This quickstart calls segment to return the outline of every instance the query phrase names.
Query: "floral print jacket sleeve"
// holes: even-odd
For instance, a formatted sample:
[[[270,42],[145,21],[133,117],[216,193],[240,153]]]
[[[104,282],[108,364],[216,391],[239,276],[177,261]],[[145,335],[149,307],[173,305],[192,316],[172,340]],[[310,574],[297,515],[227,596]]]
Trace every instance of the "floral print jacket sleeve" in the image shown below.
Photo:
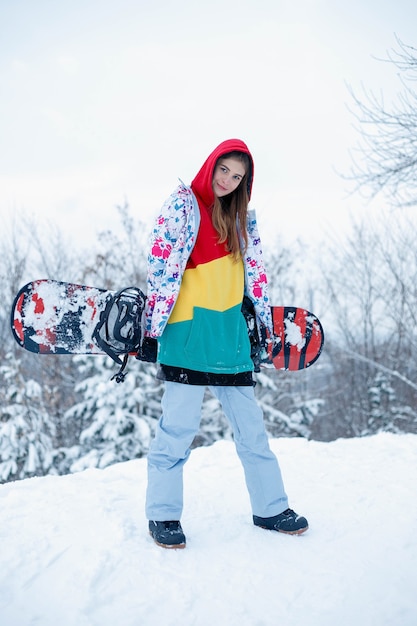
[[[200,212],[196,198],[189,187],[181,183],[164,204],[156,221],[151,237],[148,259],[147,294],[147,303],[145,313],[145,335],[156,338],[161,336],[177,299],[183,274],[189,257],[195,243],[200,221]],[[245,273],[245,292],[254,303],[258,324],[271,329],[271,317],[267,292],[267,279],[262,257],[262,252],[254,212],[250,211],[247,224],[249,243],[244,259]]]
[[[263,327],[267,330],[269,335],[272,335],[272,320],[268,292],[266,270],[264,264],[261,243],[256,220],[255,212],[251,209],[248,213],[247,225],[248,237],[248,246],[246,252],[243,257],[245,272],[245,294],[253,301],[257,319],[258,327]]]
[[[161,336],[176,301],[186,264],[195,242],[199,224],[199,211],[196,199],[189,188],[181,184],[165,202],[157,219],[152,232],[148,257],[147,296],[147,303],[145,313],[145,335],[153,337]]]

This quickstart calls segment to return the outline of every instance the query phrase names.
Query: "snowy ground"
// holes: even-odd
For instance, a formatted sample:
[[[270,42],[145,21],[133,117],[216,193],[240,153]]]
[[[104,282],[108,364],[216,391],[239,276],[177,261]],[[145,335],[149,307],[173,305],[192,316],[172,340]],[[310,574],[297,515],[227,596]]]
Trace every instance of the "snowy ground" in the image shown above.
[[[32,479],[0,486],[0,626],[278,626],[415,626],[417,622],[417,543],[415,527],[417,520],[417,436],[382,434],[374,437],[325,443],[294,439],[271,440],[271,445],[279,457],[292,507],[309,518],[310,530],[301,537],[290,537],[253,527],[242,471],[231,442],[218,442],[213,447],[196,449],[186,467],[186,505],[182,521],[188,542],[186,550],[169,552],[156,546],[148,536],[143,506],[146,481],[146,463],[144,459],[69,476]]]

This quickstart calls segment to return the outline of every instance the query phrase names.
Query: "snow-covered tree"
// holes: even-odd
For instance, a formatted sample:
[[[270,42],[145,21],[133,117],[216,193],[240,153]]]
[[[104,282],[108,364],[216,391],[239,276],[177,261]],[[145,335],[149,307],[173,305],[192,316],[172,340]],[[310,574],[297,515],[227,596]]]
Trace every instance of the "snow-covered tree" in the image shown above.
[[[21,374],[19,361],[10,353],[6,357],[5,364],[0,367],[0,401],[2,409],[0,419],[0,478],[1,482],[38,475],[45,475],[50,471],[53,463],[54,438],[55,430],[54,424],[45,406],[42,387],[32,379],[24,379]]]
[[[160,413],[161,384],[155,379],[155,365],[145,364],[131,359],[128,373],[123,383],[118,384],[111,378],[115,371],[114,363],[107,357],[76,357],[81,377],[75,388],[75,392],[82,398],[64,414],[65,421],[82,420],[84,426],[81,431],[78,444],[69,448],[61,448],[59,464],[60,471],[79,471],[88,467],[97,467],[102,468],[114,463],[141,457],[147,452],[156,420]]]
[[[219,440],[224,439],[228,440],[232,439],[232,430],[225,416],[220,402],[207,390],[202,405],[200,429],[193,443],[193,447],[210,445]]]
[[[286,372],[267,369],[256,375],[257,385],[255,391],[257,398],[264,413],[265,422],[268,433],[273,437],[286,436],[294,437],[301,436],[307,438],[311,437],[313,421],[319,416],[321,408],[324,402],[319,396],[314,380],[314,373],[311,369],[298,372]]]
[[[368,423],[364,434],[383,432],[403,432],[404,425],[407,424],[407,432],[413,431],[413,426],[417,430],[417,414],[416,410],[398,401],[397,393],[391,381],[391,377],[385,372],[377,371],[370,383],[368,388],[370,407],[370,413],[368,419]]]

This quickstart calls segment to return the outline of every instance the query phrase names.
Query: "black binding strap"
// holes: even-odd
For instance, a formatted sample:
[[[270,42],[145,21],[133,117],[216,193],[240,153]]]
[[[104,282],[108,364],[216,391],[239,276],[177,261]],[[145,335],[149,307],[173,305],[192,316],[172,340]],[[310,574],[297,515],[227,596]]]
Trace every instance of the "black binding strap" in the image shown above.
[[[142,335],[142,319],[146,298],[142,291],[136,287],[128,287],[108,296],[104,310],[100,314],[99,320],[93,332],[93,338],[97,345],[120,366],[119,371],[110,379],[118,382],[124,382],[125,376],[125,370],[130,353],[138,352],[140,348]],[[122,354],[123,359],[119,358]]]

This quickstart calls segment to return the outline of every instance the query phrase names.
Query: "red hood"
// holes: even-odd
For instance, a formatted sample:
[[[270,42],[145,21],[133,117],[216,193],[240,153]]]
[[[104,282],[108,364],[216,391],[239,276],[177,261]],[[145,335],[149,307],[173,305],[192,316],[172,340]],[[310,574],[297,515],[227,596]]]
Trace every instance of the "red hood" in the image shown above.
[[[212,206],[214,202],[214,194],[212,188],[212,181],[215,165],[218,159],[225,154],[233,151],[237,151],[245,153],[249,156],[251,164],[251,170],[248,177],[248,194],[250,199],[252,187],[254,167],[252,155],[244,142],[238,139],[230,139],[223,142],[215,148],[209,156],[191,183],[191,188],[198,198],[208,207]]]

